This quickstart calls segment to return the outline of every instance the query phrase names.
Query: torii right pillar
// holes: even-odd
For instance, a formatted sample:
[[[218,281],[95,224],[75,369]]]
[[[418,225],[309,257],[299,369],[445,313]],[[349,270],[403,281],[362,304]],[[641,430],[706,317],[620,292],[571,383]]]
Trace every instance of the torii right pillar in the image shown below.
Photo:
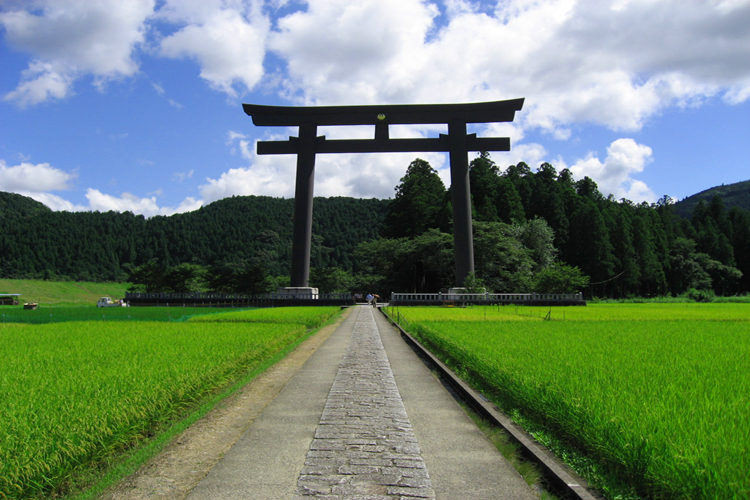
[[[469,170],[467,136],[467,124],[460,121],[450,121],[448,125],[448,133],[450,144],[451,196],[454,231],[455,278],[457,286],[463,286],[468,275],[474,271],[473,235]]]

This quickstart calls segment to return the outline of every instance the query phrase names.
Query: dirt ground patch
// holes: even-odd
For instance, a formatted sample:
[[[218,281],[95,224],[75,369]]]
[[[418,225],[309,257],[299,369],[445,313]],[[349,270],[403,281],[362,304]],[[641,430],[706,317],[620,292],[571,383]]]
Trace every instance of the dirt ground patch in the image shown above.
[[[211,469],[239,439],[263,410],[348,315],[352,309],[348,309],[337,322],[322,329],[302,343],[291,353],[223,402],[176,438],[158,455],[146,463],[134,474],[101,495],[99,500],[182,500],[206,476]]]

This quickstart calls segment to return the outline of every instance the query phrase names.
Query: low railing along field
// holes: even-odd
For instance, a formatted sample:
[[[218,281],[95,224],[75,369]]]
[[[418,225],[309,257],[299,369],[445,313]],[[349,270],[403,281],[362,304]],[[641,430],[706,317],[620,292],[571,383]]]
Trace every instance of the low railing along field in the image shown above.
[[[33,498],[63,491],[70,480],[82,470],[107,460],[137,443],[156,429],[219,388],[267,365],[304,339],[311,331],[339,313],[339,307],[312,308],[308,307],[245,311],[231,315],[232,321],[222,322],[222,314],[208,315],[210,322],[192,321],[175,323],[147,321],[73,321],[40,325],[16,323],[0,323],[0,498],[10,499]],[[155,309],[139,308],[128,312],[149,316]],[[243,316],[248,321],[240,322],[238,316]]]
[[[536,424],[590,458],[605,473],[614,475],[644,497],[689,499],[750,498],[750,418],[750,304],[608,304],[569,308],[477,307],[463,309],[391,307],[388,314],[401,319],[404,327],[507,411]]]

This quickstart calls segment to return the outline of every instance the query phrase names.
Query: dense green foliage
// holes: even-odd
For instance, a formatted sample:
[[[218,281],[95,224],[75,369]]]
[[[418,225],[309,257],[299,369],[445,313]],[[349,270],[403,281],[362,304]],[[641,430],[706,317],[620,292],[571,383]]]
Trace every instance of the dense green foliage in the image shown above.
[[[494,292],[543,292],[583,291],[587,297],[647,297],[689,294],[707,301],[714,295],[729,295],[750,292],[750,212],[736,207],[727,211],[720,196],[714,196],[709,203],[698,202],[690,219],[676,217],[672,200],[667,195],[654,204],[636,204],[624,199],[605,198],[590,177],[575,181],[567,169],[558,173],[551,164],[544,163],[534,172],[523,162],[501,171],[484,152],[470,163],[470,169],[474,223],[475,278]],[[438,174],[423,162],[413,162],[397,189],[397,193],[429,192],[433,205],[427,210],[423,199],[412,196],[418,203],[395,202],[390,206],[383,235],[389,237],[368,244],[366,251],[357,250],[361,269],[380,275],[386,288],[397,291],[432,292],[455,285],[452,274],[453,256],[449,213],[441,208],[450,193],[440,192]],[[419,234],[389,226],[392,221],[408,221],[412,214],[440,214],[444,220],[422,217],[429,222]]]
[[[251,196],[226,198],[189,213],[147,218],[129,213],[53,212],[33,200],[9,193],[0,193],[0,278],[71,279],[79,281],[125,281],[132,269],[154,261],[164,270],[182,264],[195,264],[220,267],[226,265],[248,269],[260,267],[271,276],[288,274],[290,266],[293,200]],[[316,198],[313,225],[314,237],[311,262],[314,267],[337,267],[350,271],[356,269],[352,257],[357,243],[378,237],[389,200],[335,198]]]
[[[51,210],[43,204],[25,196],[13,193],[0,192],[0,218],[12,218],[16,219],[51,212]]]
[[[746,194],[742,183],[713,191],[715,196],[695,202],[689,219],[676,216],[674,202],[666,195],[653,205],[604,197],[590,177],[575,181],[567,168],[559,173],[547,162],[534,171],[523,162],[501,170],[485,152],[470,163],[475,249],[475,283],[493,292],[584,292],[587,297],[629,298],[689,294],[700,299],[750,292],[750,212],[741,207]],[[134,282],[137,291],[172,292],[199,291],[262,293],[287,285],[291,258],[292,200],[252,196],[227,198],[190,213],[148,219],[128,213],[58,213],[19,195],[0,193],[0,277]],[[424,160],[414,159],[396,187],[394,200],[361,200],[349,198],[315,198],[310,284],[325,292],[373,290],[386,297],[390,291],[435,292],[455,285],[450,193],[437,172]],[[731,196],[732,209],[726,209],[722,196]]]
[[[305,323],[318,325],[339,312],[339,308],[309,308],[303,318],[293,307],[245,312],[263,315],[258,322],[220,321],[221,314],[211,315],[211,323],[188,322],[176,323],[111,321],[80,321],[42,325],[0,324],[0,456],[0,499],[38,498],[42,493],[60,492],[77,472],[105,460],[136,443],[206,395],[247,373],[257,369],[302,340],[310,331]],[[155,308],[132,308],[130,314],[151,313]]]
[[[750,421],[746,418],[750,408],[750,371],[746,368],[750,351],[750,329],[748,304],[627,304],[567,308],[564,322],[561,308],[551,313],[552,321],[543,321],[532,309],[509,307],[477,307],[465,309],[399,308],[398,315],[409,320],[407,328],[508,412],[516,412],[592,459],[600,467],[599,472],[608,473],[646,497],[683,499],[746,498],[750,493],[750,455],[746,452],[750,436]]]

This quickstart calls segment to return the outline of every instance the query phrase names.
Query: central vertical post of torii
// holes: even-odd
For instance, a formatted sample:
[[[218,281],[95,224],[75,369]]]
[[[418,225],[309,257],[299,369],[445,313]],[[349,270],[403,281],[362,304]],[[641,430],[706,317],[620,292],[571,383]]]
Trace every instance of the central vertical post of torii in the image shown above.
[[[315,156],[320,153],[429,152],[446,152],[450,153],[451,184],[454,230],[455,271],[456,285],[462,286],[467,276],[474,271],[473,243],[468,153],[472,151],[510,151],[510,140],[506,138],[486,138],[467,133],[467,123],[512,122],[517,110],[522,109],[524,99],[480,103],[460,104],[358,106],[290,107],[243,104],[243,108],[257,126],[299,126],[299,137],[290,137],[288,141],[258,141],[257,154],[297,154],[291,288],[308,288],[311,247]],[[388,126],[397,124],[448,124],[448,134],[433,138],[402,139],[389,137]],[[328,140],[323,136],[317,136],[318,126],[342,126],[346,125],[375,125],[375,139]]]

